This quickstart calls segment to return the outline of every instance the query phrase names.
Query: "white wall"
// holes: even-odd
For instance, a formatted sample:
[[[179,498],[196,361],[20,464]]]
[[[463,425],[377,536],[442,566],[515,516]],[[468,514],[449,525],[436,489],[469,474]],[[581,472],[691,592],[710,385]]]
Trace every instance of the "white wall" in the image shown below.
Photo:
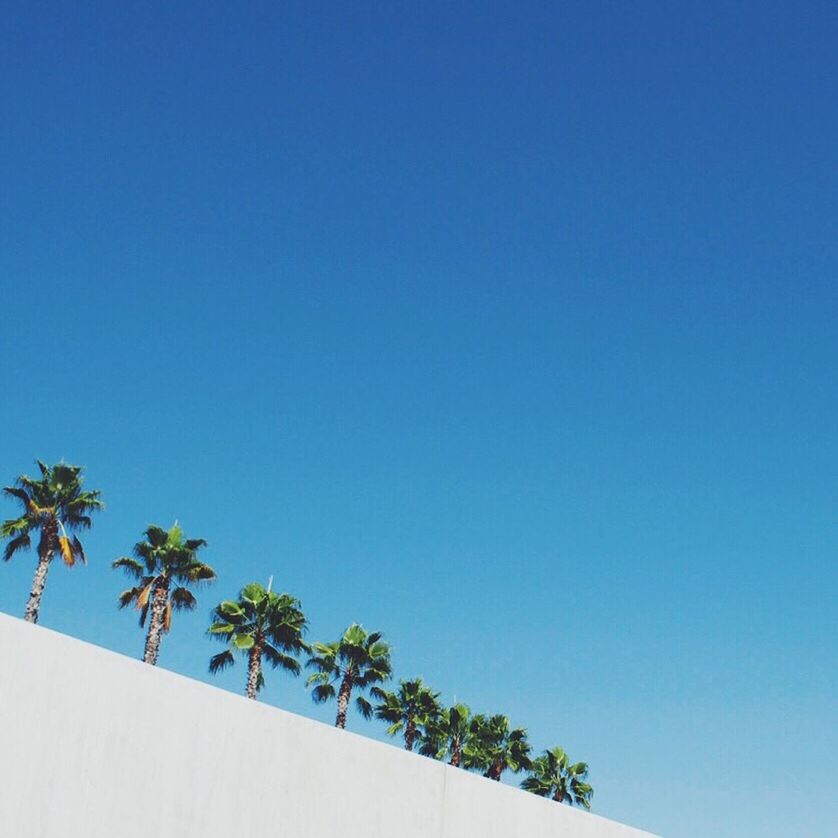
[[[5,838],[252,838],[271,836],[283,838],[470,838],[551,838],[558,835],[585,838],[628,838],[646,833],[456,770],[437,762],[255,702],[0,614],[0,834]]]

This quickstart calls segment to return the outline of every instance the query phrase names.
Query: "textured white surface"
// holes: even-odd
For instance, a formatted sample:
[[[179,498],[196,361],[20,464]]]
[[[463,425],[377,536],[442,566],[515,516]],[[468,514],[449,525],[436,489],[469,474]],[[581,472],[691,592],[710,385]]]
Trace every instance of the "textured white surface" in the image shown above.
[[[199,838],[252,838],[275,835],[286,838],[463,838],[559,838],[631,838],[650,834],[541,799],[393,747],[278,710],[0,614],[0,650],[4,668],[0,684],[0,834],[6,838]]]

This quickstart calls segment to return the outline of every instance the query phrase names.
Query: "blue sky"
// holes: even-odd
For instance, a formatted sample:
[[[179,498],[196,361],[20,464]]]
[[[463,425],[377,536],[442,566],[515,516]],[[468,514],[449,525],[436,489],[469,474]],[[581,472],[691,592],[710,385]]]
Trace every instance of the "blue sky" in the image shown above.
[[[41,623],[133,656],[144,640],[133,615],[114,609],[123,580],[108,568],[150,524],[180,520],[189,535],[206,537],[219,580],[165,640],[160,664],[203,680],[212,646],[203,635],[210,606],[255,578],[299,595],[311,620],[311,639],[331,639],[352,619],[387,632],[400,676],[422,675],[446,695],[527,726],[538,748],[560,743],[591,766],[596,811],[670,836],[818,836],[838,833],[835,762],[838,344],[836,7],[826,3],[284,3],[13,3],[1,22],[0,264],[4,374],[0,470],[6,483],[40,458],[83,463],[109,504],[87,539],[88,569],[52,569]],[[24,554],[0,569],[0,610],[22,614],[35,561]],[[327,721],[334,710],[313,707],[300,682],[275,674],[263,699]],[[242,666],[215,683],[241,691]],[[353,728],[380,736],[380,728],[351,719]]]

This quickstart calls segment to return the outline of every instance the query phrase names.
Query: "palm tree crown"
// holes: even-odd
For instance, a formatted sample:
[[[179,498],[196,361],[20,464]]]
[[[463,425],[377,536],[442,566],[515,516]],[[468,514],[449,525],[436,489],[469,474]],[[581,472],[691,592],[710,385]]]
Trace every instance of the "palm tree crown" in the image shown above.
[[[483,715],[475,715],[471,721],[468,741],[464,749],[465,764],[467,768],[483,771],[485,777],[499,781],[504,771],[509,770],[516,773],[529,768],[531,747],[527,740],[526,730],[522,728],[511,729],[508,718],[502,715],[487,717]]]
[[[587,781],[588,765],[583,762],[571,764],[567,755],[562,748],[556,747],[546,751],[532,762],[531,774],[522,781],[521,787],[525,790],[543,797],[548,797],[557,802],[565,802],[578,805],[587,809],[591,808],[590,798],[593,794],[593,788]]]
[[[19,517],[7,520],[0,527],[0,537],[8,539],[2,557],[7,562],[17,551],[31,547],[31,537],[34,532],[40,532],[38,548],[38,565],[24,616],[27,621],[37,622],[42,597],[50,564],[55,555],[59,553],[67,566],[73,566],[77,560],[87,563],[84,550],[77,534],[70,538],[71,533],[91,527],[90,513],[101,509],[103,505],[100,491],[83,490],[82,467],[61,463],[50,466],[37,459],[40,477],[34,478],[20,474],[14,485],[3,489],[4,494],[19,501],[24,509]]]
[[[448,759],[450,765],[454,767],[461,767],[463,759],[463,749],[469,740],[471,715],[470,709],[466,704],[458,703],[451,707],[442,710],[437,718],[430,721],[425,727],[423,733],[423,740],[420,752],[425,755],[439,760]]]
[[[211,658],[209,666],[210,672],[215,673],[234,663],[234,649],[248,656],[248,673],[246,695],[254,699],[264,683],[262,671],[262,658],[266,659],[274,668],[279,668],[298,676],[302,668],[295,656],[310,650],[302,637],[308,625],[299,601],[287,593],[277,594],[257,583],[251,583],[242,588],[237,600],[222,601],[214,610],[209,635],[229,644],[227,649]]]
[[[307,685],[311,687],[313,700],[318,703],[337,698],[337,713],[335,725],[340,728],[345,728],[348,706],[353,690],[368,691],[373,698],[383,699],[384,693],[377,685],[386,681],[391,677],[390,645],[383,640],[380,632],[367,633],[360,624],[351,624],[339,640],[329,644],[317,643],[313,645],[313,654],[305,666],[318,670],[307,678]],[[369,720],[374,709],[368,699],[359,694],[356,698],[356,707],[363,717]]]
[[[151,614],[143,661],[156,665],[162,635],[170,631],[173,610],[194,610],[198,601],[189,589],[190,585],[214,580],[216,575],[211,567],[199,559],[198,551],[207,544],[204,539],[186,539],[179,524],[175,522],[168,530],[152,524],[145,532],[145,538],[134,546],[134,557],[122,557],[113,562],[113,567],[124,571],[139,583],[119,595],[119,607],[124,608],[133,603],[140,612],[140,625],[144,627],[150,610]]]
[[[392,736],[403,730],[405,750],[412,750],[417,743],[422,745],[423,735],[422,730],[434,723],[441,711],[438,701],[439,695],[424,684],[421,678],[407,681],[402,680],[398,690],[394,692],[382,692],[380,703],[374,708],[375,717],[390,723],[386,733]]]

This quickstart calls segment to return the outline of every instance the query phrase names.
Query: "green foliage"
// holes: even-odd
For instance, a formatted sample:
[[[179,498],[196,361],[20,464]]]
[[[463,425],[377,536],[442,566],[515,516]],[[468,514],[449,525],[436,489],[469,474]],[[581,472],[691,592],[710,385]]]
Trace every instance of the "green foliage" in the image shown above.
[[[172,613],[176,610],[195,610],[198,602],[189,587],[200,583],[214,581],[216,575],[213,569],[199,558],[198,551],[207,544],[204,539],[186,539],[179,524],[176,522],[167,530],[155,525],[149,526],[145,532],[145,539],[135,544],[133,557],[120,557],[111,564],[114,569],[120,569],[137,581],[136,585],[122,592],[117,599],[120,610],[133,603],[140,613],[139,620],[141,626],[145,626],[154,591],[164,585],[167,590],[167,601],[163,627],[166,632],[170,630]]]
[[[458,703],[449,708],[442,709],[437,717],[430,720],[423,728],[422,743],[420,750],[421,754],[440,760],[447,760],[453,765],[462,766],[463,750],[469,740],[471,719],[471,710],[466,704]]]
[[[66,564],[71,567],[78,559],[86,564],[86,556],[78,536],[70,537],[69,533],[90,528],[92,522],[90,514],[103,508],[101,492],[83,489],[83,467],[61,463],[51,466],[36,460],[40,475],[37,479],[21,474],[12,486],[5,487],[2,493],[22,504],[21,514],[0,524],[0,538],[7,539],[2,558],[7,562],[19,551],[31,547],[32,534],[38,532],[40,536],[38,547],[39,557],[59,553]]]
[[[306,684],[312,691],[312,698],[317,704],[335,699],[341,685],[350,692],[356,690],[369,693],[373,698],[382,699],[384,694],[378,685],[390,679],[392,673],[390,645],[383,640],[380,632],[368,633],[361,625],[354,623],[347,628],[340,639],[331,643],[314,643],[312,649],[313,653],[307,662],[305,667],[317,670],[308,677]],[[370,718],[373,712],[372,704],[362,695],[356,695],[356,708],[364,718]]]
[[[208,630],[209,635],[227,644],[227,649],[211,658],[208,671],[215,673],[234,663],[236,651],[248,655],[254,647],[258,647],[260,658],[266,660],[274,668],[279,668],[295,676],[299,675],[301,668],[297,656],[311,650],[302,638],[307,628],[307,620],[301,609],[301,602],[287,593],[279,594],[266,589],[260,583],[251,583],[242,588],[237,600],[221,601],[213,611],[212,622]],[[257,690],[261,688],[264,682],[260,671]]]
[[[403,731],[406,749],[411,750],[418,744],[421,748],[424,743],[425,731],[435,724],[441,713],[439,694],[434,692],[424,684],[421,678],[406,681],[402,680],[396,692],[382,692],[380,702],[374,709],[375,717],[389,723],[387,734],[393,736]]]
[[[520,788],[543,797],[548,797],[556,801],[579,805],[587,809],[591,808],[590,800],[593,794],[593,787],[587,782],[588,766],[584,761],[572,764],[562,748],[556,747],[546,751],[532,762],[529,776],[522,781]]]
[[[531,747],[527,740],[526,730],[522,728],[511,728],[508,718],[502,715],[488,717],[481,714],[473,717],[469,726],[469,734],[464,749],[464,763],[467,768],[483,772],[484,776],[498,781],[506,770],[517,773],[530,767],[530,757]]]

